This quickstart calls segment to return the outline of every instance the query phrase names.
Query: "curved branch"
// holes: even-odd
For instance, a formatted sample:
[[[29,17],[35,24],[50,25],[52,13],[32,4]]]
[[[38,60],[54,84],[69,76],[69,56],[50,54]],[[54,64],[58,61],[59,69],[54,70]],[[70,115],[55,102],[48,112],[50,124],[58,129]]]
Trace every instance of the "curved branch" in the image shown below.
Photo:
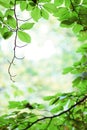
[[[18,22],[16,14],[16,0],[14,2],[14,7],[13,12],[14,10],[14,16],[16,20],[16,28],[15,33],[14,46],[13,50],[14,52],[13,57],[10,63],[8,68],[8,72],[10,76],[10,79],[14,82],[16,81],[12,80],[14,79],[12,78],[16,76],[11,74],[11,68],[13,63],[14,65],[14,61],[16,57],[16,48],[17,44],[16,46],[17,42],[17,38],[18,28]]]
[[[29,44],[26,44],[22,46],[16,45],[16,47],[21,48],[22,48],[28,45]]]
[[[56,115],[45,117],[38,119],[27,126],[24,130],[26,130],[33,126],[35,124],[41,121],[43,121],[47,119],[53,120],[52,119],[60,116],[67,113],[68,112],[69,112],[75,107],[79,105],[84,102],[87,98],[87,95],[85,95],[82,99],[77,102],[69,108],[67,110],[63,111]]]

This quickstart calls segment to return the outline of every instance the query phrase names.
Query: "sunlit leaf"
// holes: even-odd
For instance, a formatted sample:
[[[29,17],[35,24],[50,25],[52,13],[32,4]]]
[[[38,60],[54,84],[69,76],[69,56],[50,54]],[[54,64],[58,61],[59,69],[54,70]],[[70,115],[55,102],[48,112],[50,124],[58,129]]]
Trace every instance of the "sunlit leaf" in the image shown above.
[[[39,8],[37,7],[36,7],[31,11],[31,15],[34,20],[37,21],[41,18],[41,12]]]
[[[18,31],[18,36],[20,40],[24,42],[29,43],[31,42],[31,38],[29,34],[21,31]]]
[[[27,23],[29,22],[22,24],[20,27],[20,29],[27,30],[32,28],[34,24],[35,23]]]

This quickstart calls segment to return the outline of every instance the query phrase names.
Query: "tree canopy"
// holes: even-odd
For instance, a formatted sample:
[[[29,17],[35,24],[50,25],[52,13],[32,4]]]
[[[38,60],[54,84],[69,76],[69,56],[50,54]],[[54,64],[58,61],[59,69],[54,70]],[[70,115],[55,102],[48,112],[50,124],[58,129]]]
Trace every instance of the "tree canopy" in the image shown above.
[[[27,33],[27,30],[30,30],[34,25],[36,23],[42,18],[48,20],[50,15],[54,16],[55,17],[60,21],[60,25],[61,27],[70,28],[72,29],[74,33],[77,37],[82,43],[82,44],[78,49],[77,47],[77,52],[81,54],[81,59],[73,64],[73,65],[68,67],[63,70],[63,74],[65,74],[69,73],[73,74],[75,78],[72,82],[72,86],[75,87],[75,90],[69,93],[57,93],[51,96],[47,96],[42,99],[46,101],[50,104],[47,106],[42,105],[44,104],[36,103],[30,104],[27,100],[21,101],[10,101],[9,104],[10,113],[5,114],[1,116],[0,117],[0,129],[3,130],[57,130],[87,130],[87,42],[86,44],[87,36],[87,0],[4,0],[0,0],[0,5],[2,9],[0,12],[0,32],[1,36],[5,39],[7,39],[14,35],[14,42],[13,57],[9,64],[8,72],[11,80],[14,82],[15,80],[15,75],[12,74],[11,70],[14,63],[15,59],[21,59],[24,57],[17,57],[16,54],[16,49],[19,48],[26,46],[26,44],[30,43],[32,39],[29,33]],[[17,12],[17,7],[19,7],[21,12],[25,11],[25,10],[29,13],[29,17],[26,19],[20,19],[19,15]],[[17,39],[20,39],[21,41],[27,43],[23,46],[18,46],[17,41]]]

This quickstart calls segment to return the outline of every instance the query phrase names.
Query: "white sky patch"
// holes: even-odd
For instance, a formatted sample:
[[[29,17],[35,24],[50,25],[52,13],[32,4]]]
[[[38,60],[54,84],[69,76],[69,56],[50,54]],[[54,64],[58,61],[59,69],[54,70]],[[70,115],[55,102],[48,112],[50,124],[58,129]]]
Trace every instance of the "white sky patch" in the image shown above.
[[[53,44],[51,40],[47,40],[43,46],[41,47],[40,47],[35,44],[34,43],[29,45],[25,50],[25,54],[24,54],[27,59],[30,60],[38,61],[38,60],[42,59],[46,58],[44,59],[51,57],[54,53],[55,55],[55,46],[54,48]]]

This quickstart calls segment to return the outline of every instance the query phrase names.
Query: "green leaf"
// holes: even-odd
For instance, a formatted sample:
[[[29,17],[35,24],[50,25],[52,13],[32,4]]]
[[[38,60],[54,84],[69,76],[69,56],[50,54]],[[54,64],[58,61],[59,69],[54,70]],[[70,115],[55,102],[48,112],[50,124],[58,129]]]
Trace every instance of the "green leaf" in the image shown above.
[[[54,0],[54,5],[59,6],[63,4],[64,0]]]
[[[37,22],[41,17],[41,12],[39,8],[37,7],[36,7],[31,11],[31,15],[33,19]]]
[[[4,16],[6,17],[15,15],[14,14],[14,11],[10,9],[9,9],[7,10],[6,11]]]
[[[9,0],[8,1],[6,0],[0,0],[0,5],[6,8],[9,8],[10,7]]]
[[[73,69],[73,67],[68,67],[63,70],[63,74],[65,74],[71,72]]]
[[[73,32],[76,33],[77,33],[82,30],[83,30],[83,26],[79,24],[75,24],[73,28]]]
[[[57,106],[50,111],[53,113],[57,113],[62,110],[63,110],[63,106],[59,105]]]
[[[72,84],[74,84],[72,85],[76,87],[76,84],[77,86],[80,82],[81,81],[81,77],[78,77],[74,80],[73,80]]]
[[[43,3],[52,1],[50,0],[39,0],[39,2]]]
[[[1,31],[1,34],[4,39],[8,39],[13,33],[12,32],[8,30],[9,29],[4,26],[5,27],[1,28],[0,33]]]
[[[32,28],[34,24],[35,23],[25,23],[21,25],[20,28],[20,29],[27,30]]]
[[[61,25],[65,25],[65,27],[69,27],[68,26],[72,27],[72,26],[78,19],[77,14],[75,13],[70,13],[70,16],[68,18],[64,18],[66,19],[62,21],[61,24]]]
[[[87,0],[83,0],[82,4],[85,5],[87,5]]]
[[[69,0],[65,0],[65,5],[66,7],[70,7],[71,3],[71,1]]]
[[[87,43],[86,43],[82,45],[77,49],[77,52],[85,52],[85,49],[87,52]]]
[[[72,0],[72,2],[76,4],[80,4],[81,0]]]
[[[47,101],[48,101],[54,98],[56,96],[45,96],[43,99]]]
[[[2,19],[3,15],[2,12],[0,10],[0,16]]]
[[[70,11],[65,7],[59,7],[55,13],[54,14],[55,17],[59,17],[59,20],[65,20],[69,18],[70,18]]]
[[[20,7],[21,11],[24,11],[26,9],[27,5],[26,1],[21,1],[20,3]]]
[[[21,103],[23,102],[17,101],[10,101],[9,104],[9,109],[17,108],[20,109],[24,108],[23,104]]]
[[[11,36],[13,33],[9,31],[7,33],[6,31],[3,35],[3,38],[6,39],[8,39],[10,36],[11,38]]]
[[[6,21],[11,27],[16,28],[16,21],[12,16],[8,15],[7,17],[7,21]]]
[[[18,108],[16,109],[21,109],[25,108],[26,104],[28,103],[27,100],[22,100],[24,101],[9,101],[9,109]]]
[[[86,41],[87,39],[87,32],[85,31],[81,31],[78,38],[80,41]]]
[[[35,6],[35,4],[31,1],[30,1],[27,6],[26,9],[28,11],[32,10]]]
[[[57,11],[56,6],[52,3],[46,3],[48,4],[44,4],[43,6],[47,11],[51,13],[55,13]]]
[[[20,31],[18,31],[18,36],[20,40],[24,42],[29,43],[31,42],[31,38],[30,35],[24,32]]]
[[[41,9],[41,14],[43,18],[48,19],[49,18],[49,14],[48,13],[45,9]]]

